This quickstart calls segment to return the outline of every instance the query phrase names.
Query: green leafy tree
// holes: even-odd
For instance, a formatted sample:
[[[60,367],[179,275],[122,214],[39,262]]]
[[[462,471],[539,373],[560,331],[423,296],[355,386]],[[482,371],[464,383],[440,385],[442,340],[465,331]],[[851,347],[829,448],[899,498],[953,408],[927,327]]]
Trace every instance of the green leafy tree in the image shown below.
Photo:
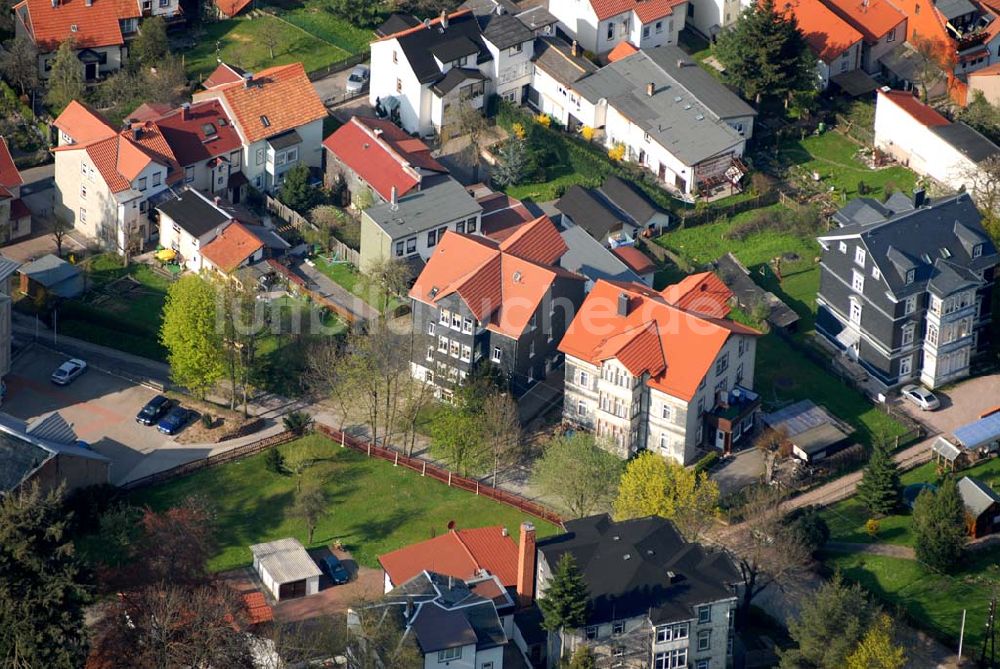
[[[572,658],[568,664],[568,669],[597,669],[597,661],[592,649],[588,645],[580,645],[573,654]]]
[[[38,53],[33,41],[29,38],[22,35],[7,43],[5,48],[0,54],[0,73],[12,84],[18,87],[21,93],[26,95],[38,86]]]
[[[77,57],[74,39],[70,38],[61,43],[53,60],[48,83],[49,88],[46,98],[47,104],[51,107],[54,114],[60,113],[73,99],[82,100],[85,92],[83,66]]]
[[[526,173],[529,161],[528,153],[525,141],[513,135],[502,147],[499,153],[497,165],[492,169],[492,179],[500,187],[520,184]]]
[[[616,456],[601,448],[591,433],[576,432],[570,436],[559,436],[552,439],[546,444],[542,457],[536,461],[532,478],[535,485],[545,494],[557,499],[565,510],[574,518],[588,515],[608,509],[615,496],[621,471],[621,462]]]
[[[558,563],[552,578],[547,584],[543,594],[537,601],[543,617],[542,627],[548,631],[559,634],[561,639],[564,630],[580,628],[586,624],[589,606],[589,592],[573,555],[567,552],[563,554]]]
[[[1000,141],[1000,108],[989,102],[981,91],[972,91],[972,98],[964,109],[958,110],[958,118],[989,138],[993,142]]]
[[[456,470],[462,475],[466,475],[471,471],[481,471],[486,464],[484,456],[484,444],[482,436],[476,428],[476,417],[462,407],[453,406],[447,408],[436,417],[431,427],[432,449],[442,457]]]
[[[305,164],[300,162],[287,171],[278,193],[278,199],[286,205],[296,211],[302,213],[308,212],[314,205],[318,198],[317,190],[309,184],[310,171]]]
[[[301,487],[296,493],[293,508],[293,515],[305,523],[308,534],[307,544],[312,545],[317,525],[328,512],[329,502],[321,484],[317,482],[312,482]]]
[[[383,20],[388,10],[385,2],[378,0],[359,2],[355,0],[331,0],[328,6],[333,14],[359,27],[368,28],[374,28]]]
[[[925,490],[920,493],[914,505],[912,520],[915,550],[917,559],[935,570],[942,572],[955,567],[962,557],[968,540],[965,508],[954,479],[949,477],[940,486],[936,491]]]
[[[873,515],[889,515],[898,507],[901,501],[901,488],[900,475],[897,463],[893,459],[884,440],[876,440],[868,463],[864,470],[862,478],[857,488],[857,498]]]
[[[222,329],[217,321],[216,293],[211,283],[195,275],[186,275],[169,287],[164,307],[160,341],[167,348],[172,380],[203,397],[225,375],[225,358],[221,333]]]
[[[36,484],[0,497],[0,667],[74,669],[83,665],[87,652],[87,633],[84,623],[84,608],[89,596],[80,581],[80,566],[72,543],[67,537],[68,517],[62,506],[62,489],[43,494]]]
[[[781,653],[780,669],[842,669],[845,665],[847,658],[856,648],[879,611],[869,600],[860,586],[845,583],[839,572],[818,589],[813,597],[805,600],[798,618],[789,622],[789,634],[798,646]]]
[[[905,666],[907,659],[905,651],[902,646],[895,644],[893,632],[893,620],[886,614],[881,614],[875,621],[865,634],[855,651],[847,658],[846,669],[901,669]]]
[[[740,90],[745,98],[759,102],[766,97],[787,102],[794,93],[816,88],[816,60],[793,16],[778,11],[774,0],[762,0],[746,8],[738,22],[719,36],[715,54],[725,68],[725,80]]]
[[[166,30],[166,23],[162,17],[155,16],[143,20],[140,26],[139,35],[129,44],[130,58],[131,63],[147,68],[157,66],[169,54],[169,45]]]
[[[614,504],[615,517],[622,520],[653,515],[657,515],[674,521],[680,531],[690,540],[694,540],[716,516],[718,509],[719,490],[717,484],[709,479],[705,472],[699,473],[646,450],[628,463],[619,483],[618,496]]]

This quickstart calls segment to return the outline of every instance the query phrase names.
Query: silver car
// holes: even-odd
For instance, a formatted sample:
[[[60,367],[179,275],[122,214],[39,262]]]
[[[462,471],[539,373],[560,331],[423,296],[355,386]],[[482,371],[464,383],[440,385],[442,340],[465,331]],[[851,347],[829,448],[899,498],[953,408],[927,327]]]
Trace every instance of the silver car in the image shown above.
[[[66,386],[87,370],[87,363],[82,360],[73,358],[68,360],[53,372],[50,378],[53,384]]]
[[[932,411],[940,408],[940,401],[932,392],[920,386],[911,384],[903,387],[900,392],[903,397],[912,402],[923,411]]]
[[[352,70],[347,80],[346,89],[347,93],[358,93],[362,91],[369,82],[370,74],[369,67],[364,65],[357,65]]]

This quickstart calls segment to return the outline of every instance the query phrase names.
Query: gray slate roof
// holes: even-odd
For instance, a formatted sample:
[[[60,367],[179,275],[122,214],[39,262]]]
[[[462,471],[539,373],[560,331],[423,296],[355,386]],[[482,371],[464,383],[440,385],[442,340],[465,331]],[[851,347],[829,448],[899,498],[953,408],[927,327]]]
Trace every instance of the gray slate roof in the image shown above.
[[[670,521],[656,516],[615,522],[606,513],[565,522],[566,533],[538,541],[538,548],[552,570],[564,554],[572,553],[588,587],[591,603],[588,624],[596,624],[648,614],[654,624],[688,620],[695,617],[695,606],[735,597],[730,586],[739,581],[739,574],[726,553],[685,541]]]
[[[595,72],[599,69],[593,62],[582,56],[582,49],[577,56],[573,56],[571,46],[561,39],[550,37],[541,37],[536,40],[534,61],[536,66],[557,81],[567,87],[572,86],[581,79]]]
[[[481,81],[486,78],[478,69],[456,68],[451,68],[443,78],[432,86],[432,90],[439,96],[443,96],[450,92],[455,88],[463,84],[467,81]]]
[[[0,282],[7,280],[11,276],[21,267],[21,263],[7,257],[0,255]]]
[[[577,225],[582,227],[593,237],[602,243],[606,240],[609,232],[620,228],[622,224],[628,222],[625,216],[593,191],[577,185],[573,185],[568,189],[555,205],[558,210],[567,216]]]
[[[278,584],[284,584],[320,576],[321,572],[316,562],[312,559],[298,540],[294,538],[286,538],[274,541],[249,546],[253,556]]]
[[[930,126],[929,130],[940,137],[974,163],[979,164],[1000,153],[1000,148],[983,135],[963,122],[957,122],[946,125]]]
[[[477,53],[476,62],[485,62],[493,59],[482,40],[482,35],[477,18],[472,12],[449,19],[448,29],[436,24],[427,29],[418,30],[398,38],[398,43],[418,80],[422,84],[435,82],[443,76],[435,60],[436,55],[444,62],[449,62],[462,56]]]
[[[499,49],[504,49],[533,40],[533,33],[517,18],[509,14],[492,14],[481,16],[479,20],[482,27],[484,37]]]
[[[421,190],[413,192],[398,200],[398,207],[394,210],[391,203],[386,202],[367,209],[363,212],[394,240],[431,229],[462,217],[471,217],[481,211],[481,207],[459,182],[450,176],[442,175],[423,179]]]
[[[0,413],[0,492],[11,490],[20,483],[39,466],[51,458],[60,455],[104,462],[110,464],[107,458],[97,452],[76,446],[77,437],[75,433],[56,411],[46,417],[34,421],[30,424],[7,414]]]
[[[83,291],[84,285],[82,273],[78,267],[52,254],[47,254],[34,261],[20,267],[18,271],[44,287],[49,291],[60,297],[71,298],[80,295]]]
[[[948,21],[968,14],[978,12],[977,8],[968,0],[936,0],[934,4],[936,8]]]
[[[591,281],[605,280],[643,283],[641,278],[614,254],[579,226],[569,226],[560,232],[568,248],[567,252],[559,260],[560,266],[570,271],[581,274]]]
[[[968,193],[959,194],[926,202],[920,207],[896,208],[891,200],[881,204],[866,198],[861,204],[851,202],[835,214],[834,219],[844,227],[819,238],[835,252],[839,239],[858,238],[867,249],[868,256],[875,262],[893,294],[898,297],[930,289],[937,291],[949,290],[972,281],[975,273],[1000,263],[996,248],[981,225],[981,216]],[[906,273],[911,269],[915,270],[914,283],[905,284]],[[972,258],[973,248],[981,244],[981,257]]]
[[[573,88],[593,104],[603,98],[620,113],[645,131],[653,139],[687,165],[693,165],[730,150],[743,142],[743,137],[722,119],[754,115],[754,111],[720,83],[690,60],[682,51],[668,44],[659,48],[638,52],[608,65],[576,83]],[[653,96],[647,94],[648,83],[654,83]],[[676,61],[670,64],[671,53]],[[685,63],[678,68],[678,60]]]
[[[994,503],[1000,503],[1000,496],[982,481],[966,476],[958,481],[957,486],[965,507],[977,518],[991,507]]]
[[[617,176],[609,175],[599,189],[603,196],[620,210],[628,215],[637,226],[644,227],[652,217],[661,211],[648,199],[649,198],[634,187]]]
[[[805,453],[811,456],[845,440],[853,429],[836,419],[810,400],[803,400],[763,416],[764,422],[773,429],[784,431],[792,443]]]
[[[769,306],[769,312],[766,320],[775,327],[787,328],[795,324],[799,319],[799,315],[773,293],[762,288],[751,278],[747,269],[730,251],[715,261],[717,272],[724,282],[734,293],[739,304],[743,308],[749,308],[756,304],[763,302]]]
[[[223,223],[232,219],[231,215],[221,210],[202,196],[192,189],[186,189],[175,196],[158,204],[155,208],[167,216],[185,231],[194,237],[199,238]]]

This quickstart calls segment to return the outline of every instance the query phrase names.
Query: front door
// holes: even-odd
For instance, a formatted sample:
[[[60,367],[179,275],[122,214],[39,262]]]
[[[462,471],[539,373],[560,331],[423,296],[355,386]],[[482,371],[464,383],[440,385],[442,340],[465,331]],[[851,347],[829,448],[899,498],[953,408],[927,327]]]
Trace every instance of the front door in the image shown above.
[[[94,80],[98,78],[98,63],[85,63],[85,79],[89,81]]]

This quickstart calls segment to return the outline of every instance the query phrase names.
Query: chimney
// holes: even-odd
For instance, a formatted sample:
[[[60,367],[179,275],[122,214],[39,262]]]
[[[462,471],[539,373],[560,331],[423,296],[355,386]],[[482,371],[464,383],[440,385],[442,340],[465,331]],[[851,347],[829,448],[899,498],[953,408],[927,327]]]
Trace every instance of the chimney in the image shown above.
[[[391,187],[390,200],[391,209],[395,211],[398,207],[398,196],[397,187],[394,185]]]
[[[215,196],[214,199],[214,204],[217,208],[221,208],[221,197],[219,196]]]
[[[55,8],[59,7],[59,0],[51,0],[51,4],[52,8]]]
[[[525,521],[520,525],[520,537],[518,549],[518,566],[516,590],[519,605],[524,606],[530,605],[534,598],[535,590],[536,548],[536,540],[535,527],[531,522]]]
[[[132,138],[137,141],[141,138],[142,134],[142,125],[137,125],[132,128]]]
[[[187,102],[182,103],[180,108],[181,110],[180,116],[182,121],[186,121],[191,105]]]
[[[577,40],[573,40],[571,47],[571,54],[574,58],[579,56],[579,46]]]
[[[85,0],[85,6],[88,7],[92,6],[93,4],[93,0]]]
[[[687,61],[683,58],[679,58],[677,61],[677,69],[681,69],[687,65]]]
[[[383,134],[383,130],[380,128],[374,128],[373,133],[374,137],[378,138]]]
[[[926,190],[922,187],[914,190],[913,197],[913,204],[915,208],[919,208],[926,203]]]
[[[253,80],[253,73],[247,72],[243,74],[244,83],[244,87],[249,89],[252,84]]]
[[[448,15],[446,10],[442,9],[440,15],[440,24],[442,29],[448,29]]]
[[[646,92],[647,96],[651,97],[654,95],[655,91],[655,83],[651,82],[647,84],[646,88]]]
[[[621,292],[618,297],[617,310],[618,315],[623,317],[628,315],[629,297],[627,293]]]

